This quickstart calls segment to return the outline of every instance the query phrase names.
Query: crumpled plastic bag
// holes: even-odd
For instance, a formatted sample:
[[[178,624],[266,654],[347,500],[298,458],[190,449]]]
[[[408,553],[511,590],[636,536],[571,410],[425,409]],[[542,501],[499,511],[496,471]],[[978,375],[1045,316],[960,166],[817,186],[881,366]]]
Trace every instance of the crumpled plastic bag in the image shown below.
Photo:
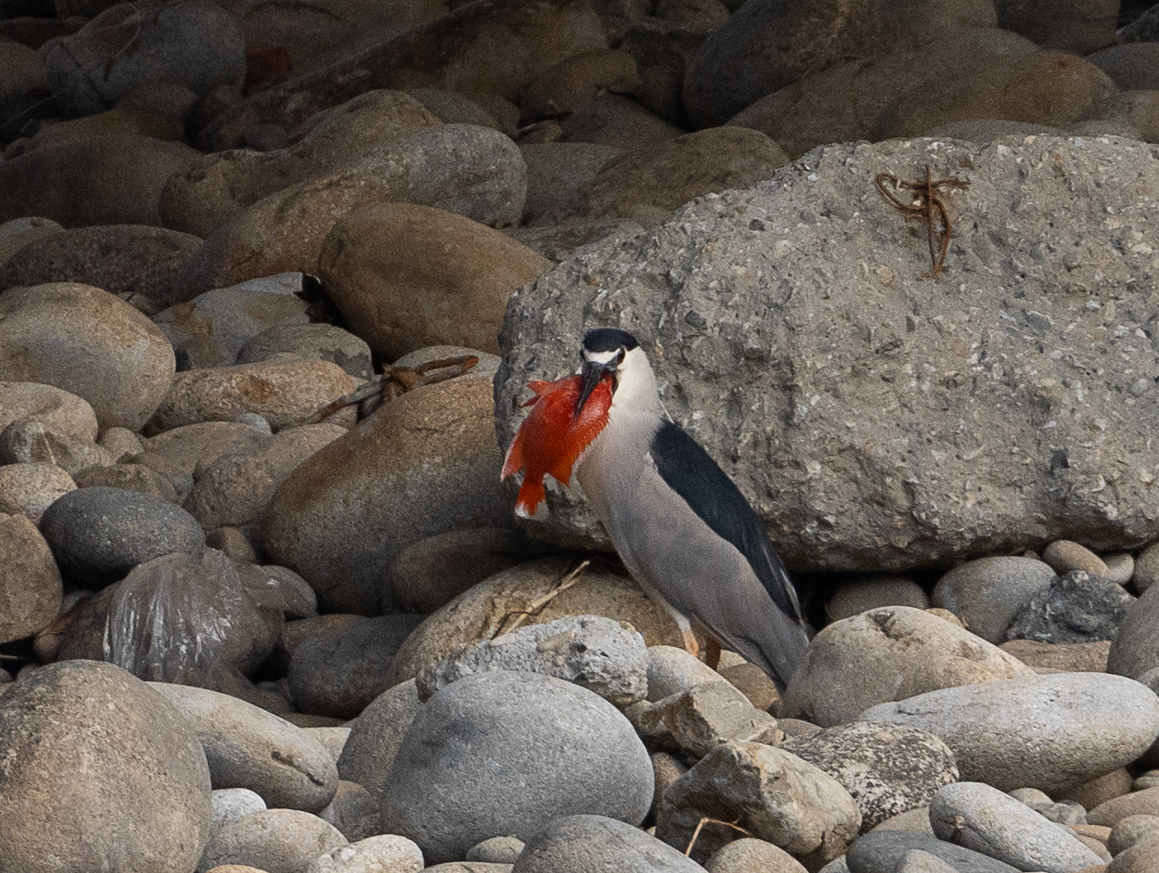
[[[106,620],[104,639],[104,658],[145,680],[214,688],[228,687],[238,672],[231,659],[231,637],[240,616],[254,608],[232,563],[223,552],[207,548],[195,553],[179,552],[157,558],[135,567],[120,584]]]

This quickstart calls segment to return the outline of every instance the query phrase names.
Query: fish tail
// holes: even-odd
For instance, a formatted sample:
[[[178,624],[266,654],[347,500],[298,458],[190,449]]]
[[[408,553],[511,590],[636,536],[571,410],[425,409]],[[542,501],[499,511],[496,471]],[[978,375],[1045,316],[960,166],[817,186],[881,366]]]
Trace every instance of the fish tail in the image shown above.
[[[525,518],[532,518],[546,499],[542,476],[534,478],[525,477],[520,489],[515,509],[519,516]]]

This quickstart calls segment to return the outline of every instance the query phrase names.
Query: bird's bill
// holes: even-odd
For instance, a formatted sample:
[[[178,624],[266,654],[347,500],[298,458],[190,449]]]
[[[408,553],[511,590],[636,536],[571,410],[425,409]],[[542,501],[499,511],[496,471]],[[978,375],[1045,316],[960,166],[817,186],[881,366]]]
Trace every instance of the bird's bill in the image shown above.
[[[604,378],[614,374],[614,367],[604,363],[589,361],[584,361],[581,372],[582,384],[581,392],[576,405],[574,416],[577,421],[580,417],[586,404],[595,389]]]

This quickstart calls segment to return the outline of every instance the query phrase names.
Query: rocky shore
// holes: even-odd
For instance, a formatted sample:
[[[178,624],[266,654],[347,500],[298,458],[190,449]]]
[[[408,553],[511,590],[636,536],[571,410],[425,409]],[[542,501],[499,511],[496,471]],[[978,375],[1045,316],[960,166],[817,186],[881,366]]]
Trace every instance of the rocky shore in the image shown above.
[[[0,828],[0,873],[679,873],[1156,873],[1159,869],[1159,354],[1159,10],[1100,0],[780,0],[325,0],[304,4],[0,0]],[[667,413],[700,441],[753,502],[796,581],[816,636],[783,695],[760,670],[727,650],[715,668],[684,651],[679,629],[624,572],[579,491],[549,481],[547,510],[517,525],[501,459],[525,413],[526,383],[570,373],[583,331],[601,325],[632,330],[653,360]]]

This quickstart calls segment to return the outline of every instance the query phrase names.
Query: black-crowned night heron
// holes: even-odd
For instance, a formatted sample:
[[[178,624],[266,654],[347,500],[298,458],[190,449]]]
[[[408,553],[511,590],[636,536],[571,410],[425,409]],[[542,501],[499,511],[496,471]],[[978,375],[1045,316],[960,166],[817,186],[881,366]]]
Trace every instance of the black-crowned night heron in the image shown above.
[[[582,370],[555,383],[532,383],[539,399],[508,453],[503,475],[526,471],[517,509],[521,514],[532,515],[543,495],[542,478],[547,472],[567,485],[574,465],[576,478],[630,573],[647,593],[670,613],[683,633],[686,649],[697,652],[693,627],[762,668],[782,692],[809,646],[797,594],[755,511],[737,487],[699,444],[664,415],[654,373],[646,355],[632,335],[616,328],[588,331],[581,347]]]

